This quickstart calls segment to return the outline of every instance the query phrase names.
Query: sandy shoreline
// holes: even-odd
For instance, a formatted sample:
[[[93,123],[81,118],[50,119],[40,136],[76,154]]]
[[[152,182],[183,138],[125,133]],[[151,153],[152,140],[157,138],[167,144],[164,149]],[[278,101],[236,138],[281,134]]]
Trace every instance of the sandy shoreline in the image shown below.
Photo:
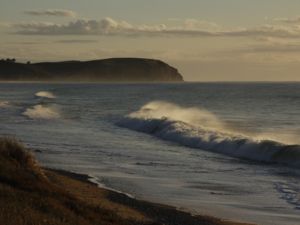
[[[116,191],[102,187],[100,187],[95,183],[91,181],[91,177],[89,175],[76,173],[63,170],[61,170],[46,168],[46,171],[64,177],[64,179],[69,178],[76,180],[91,186],[96,187],[99,191],[107,193],[107,198],[111,201],[133,209],[138,211],[150,218],[159,224],[182,225],[194,225],[198,224],[213,225],[250,225],[249,223],[237,222],[230,221],[210,216],[202,215],[193,215],[190,213],[179,210],[172,206],[156,203],[151,202],[134,198],[127,194]]]
[[[229,221],[205,215],[192,215],[191,213],[178,210],[174,207],[133,198],[123,193],[103,188],[92,182],[90,176],[61,170],[57,170],[41,167],[33,155],[23,144],[12,138],[0,138],[0,224],[11,225],[111,225],[247,225],[247,223],[242,223]]]

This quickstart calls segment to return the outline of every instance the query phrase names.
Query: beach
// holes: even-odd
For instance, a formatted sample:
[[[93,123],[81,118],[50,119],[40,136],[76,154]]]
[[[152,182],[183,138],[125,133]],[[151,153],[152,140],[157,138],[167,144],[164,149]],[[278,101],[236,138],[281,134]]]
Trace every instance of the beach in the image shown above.
[[[300,15],[300,1],[181,0],[150,1],[140,0],[104,1],[95,0],[85,1],[50,0],[40,1],[0,1],[0,225],[238,225],[300,225]]]
[[[31,224],[113,224],[117,225],[126,224],[133,224],[158,225],[162,224],[177,225],[192,225],[197,224],[202,225],[246,225],[246,223],[240,223],[227,221],[209,216],[199,215],[195,216],[187,212],[179,211],[175,207],[138,200],[121,193],[102,188],[91,182],[89,176],[66,171],[41,168],[33,155],[20,143],[16,139],[10,138],[0,138],[0,191],[1,195],[0,202],[0,223],[8,225]]]

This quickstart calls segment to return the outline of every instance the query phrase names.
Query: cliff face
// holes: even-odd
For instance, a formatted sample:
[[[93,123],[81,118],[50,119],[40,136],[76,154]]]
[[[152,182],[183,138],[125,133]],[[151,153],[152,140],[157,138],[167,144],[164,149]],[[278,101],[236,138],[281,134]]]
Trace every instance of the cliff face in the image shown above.
[[[166,82],[183,81],[181,74],[174,68],[163,62],[158,60],[137,58],[112,58],[103,60],[85,61],[47,62],[31,64],[14,63],[12,62],[0,61],[0,80],[33,81],[79,81],[128,82]]]

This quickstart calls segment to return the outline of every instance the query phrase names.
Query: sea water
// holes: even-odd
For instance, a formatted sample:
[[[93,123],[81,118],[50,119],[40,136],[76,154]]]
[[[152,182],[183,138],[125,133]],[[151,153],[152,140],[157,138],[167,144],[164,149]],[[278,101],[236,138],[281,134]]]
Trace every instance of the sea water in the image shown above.
[[[300,83],[187,83],[165,84],[52,84],[30,83],[0,83],[0,135],[13,135],[25,142],[28,147],[32,148],[43,166],[92,175],[94,181],[102,185],[131,195],[141,199],[168,204],[196,214],[206,214],[224,218],[269,225],[296,225],[300,223]]]

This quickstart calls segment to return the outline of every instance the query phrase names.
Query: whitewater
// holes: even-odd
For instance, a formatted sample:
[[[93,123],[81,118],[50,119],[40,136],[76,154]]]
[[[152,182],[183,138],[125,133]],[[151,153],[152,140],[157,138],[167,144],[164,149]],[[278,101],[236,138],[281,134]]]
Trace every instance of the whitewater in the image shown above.
[[[30,147],[43,166],[87,174],[92,177],[92,181],[100,185],[138,198],[171,205],[190,212],[267,225],[298,225],[300,220],[300,152],[299,148],[300,122],[300,83],[193,83],[171,84],[76,84],[0,83],[0,135],[14,135]]]
[[[214,115],[207,111],[194,108],[184,108],[168,102],[161,102],[151,102],[142,107],[139,111],[131,113],[122,120],[116,124],[120,126],[126,127],[134,130],[151,134],[168,141],[172,141],[189,147],[221,153],[236,157],[265,162],[276,163],[280,163],[300,168],[300,145],[291,145],[285,144],[271,140],[256,140],[243,134],[239,134],[233,130],[226,129],[224,124]]]

